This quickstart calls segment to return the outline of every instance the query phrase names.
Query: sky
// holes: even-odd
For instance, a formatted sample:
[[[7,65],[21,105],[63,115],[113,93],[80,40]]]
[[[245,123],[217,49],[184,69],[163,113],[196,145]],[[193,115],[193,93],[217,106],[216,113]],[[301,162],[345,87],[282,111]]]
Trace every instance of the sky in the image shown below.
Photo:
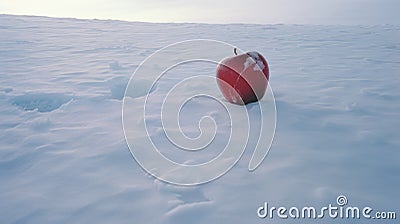
[[[191,1],[177,0],[102,0],[17,0],[9,1],[1,0],[0,5],[0,14],[32,15],[56,17],[67,17],[87,19],[108,19],[151,22],[186,22],[209,23],[246,23],[269,24],[283,23],[288,24],[316,24],[329,25],[334,24],[353,25],[400,24],[400,2],[396,0],[303,0],[232,0],[228,1],[208,0],[195,0]]]

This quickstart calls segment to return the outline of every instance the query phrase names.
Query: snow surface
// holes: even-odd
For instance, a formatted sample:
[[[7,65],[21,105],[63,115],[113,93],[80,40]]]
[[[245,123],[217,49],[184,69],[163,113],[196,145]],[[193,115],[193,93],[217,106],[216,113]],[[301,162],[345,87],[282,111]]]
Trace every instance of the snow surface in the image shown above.
[[[255,211],[265,202],[278,206],[324,206],[334,204],[337,196],[344,193],[348,198],[350,205],[370,206],[377,210],[399,211],[400,165],[400,90],[400,26],[317,26],[287,25],[248,25],[160,24],[0,15],[0,212],[0,223],[266,223],[292,223],[293,220],[260,220]],[[270,83],[274,90],[277,107],[277,129],[271,150],[265,161],[256,171],[249,173],[246,168],[252,152],[246,152],[237,165],[223,177],[213,182],[195,187],[181,187],[163,183],[145,173],[132,158],[124,138],[121,120],[122,101],[129,78],[140,63],[153,52],[169,44],[193,38],[215,39],[233,44],[247,51],[256,50],[265,56],[270,66]],[[190,128],[184,131],[188,136],[195,137],[199,117],[208,113],[214,116],[222,116],[214,110],[207,112],[212,102],[200,99],[183,111],[182,123]],[[151,81],[142,79],[143,88],[127,93],[132,98],[144,96]],[[192,69],[199,72],[212,71],[214,64],[193,64]],[[213,158],[216,152],[202,155],[201,159]],[[206,84],[206,82],[187,87],[188,91]],[[331,223],[343,223],[343,220],[327,220]],[[326,220],[310,220],[315,223],[326,223]],[[359,223],[359,220],[344,220],[348,223]],[[249,113],[257,113],[250,104]],[[217,144],[226,144],[226,139],[221,139]],[[161,81],[171,84],[172,78]]]

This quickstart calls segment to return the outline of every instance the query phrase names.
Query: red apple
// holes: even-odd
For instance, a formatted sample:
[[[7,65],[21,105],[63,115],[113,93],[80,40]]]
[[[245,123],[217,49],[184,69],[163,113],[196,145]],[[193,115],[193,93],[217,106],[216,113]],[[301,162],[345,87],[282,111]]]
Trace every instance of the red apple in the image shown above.
[[[268,65],[266,59],[260,54],[256,52],[248,52],[246,53],[227,58],[223,60],[218,64],[216,72],[217,76],[217,83],[222,93],[226,100],[232,103],[241,105],[246,104],[260,100],[264,95],[268,85],[269,73]],[[236,48],[235,53],[236,55]]]

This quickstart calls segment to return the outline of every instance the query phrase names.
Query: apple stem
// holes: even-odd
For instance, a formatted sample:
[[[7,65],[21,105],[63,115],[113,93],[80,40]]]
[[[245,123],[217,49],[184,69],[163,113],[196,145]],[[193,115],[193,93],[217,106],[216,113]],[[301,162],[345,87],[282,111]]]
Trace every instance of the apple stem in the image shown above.
[[[233,50],[235,55],[237,55],[237,48],[233,48],[235,49]]]

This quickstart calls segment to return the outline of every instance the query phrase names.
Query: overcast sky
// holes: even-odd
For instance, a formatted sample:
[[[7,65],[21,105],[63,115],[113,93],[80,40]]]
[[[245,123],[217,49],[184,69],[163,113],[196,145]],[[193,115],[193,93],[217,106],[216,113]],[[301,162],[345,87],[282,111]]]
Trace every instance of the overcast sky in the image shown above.
[[[112,19],[134,21],[161,22],[194,22],[217,23],[259,23],[263,24],[270,23],[313,24],[366,24],[400,24],[400,0],[257,0],[232,0],[228,1],[208,0],[196,0],[192,1],[178,0],[70,0],[13,0],[0,2],[0,13],[7,14],[39,15],[43,16],[83,18]]]

